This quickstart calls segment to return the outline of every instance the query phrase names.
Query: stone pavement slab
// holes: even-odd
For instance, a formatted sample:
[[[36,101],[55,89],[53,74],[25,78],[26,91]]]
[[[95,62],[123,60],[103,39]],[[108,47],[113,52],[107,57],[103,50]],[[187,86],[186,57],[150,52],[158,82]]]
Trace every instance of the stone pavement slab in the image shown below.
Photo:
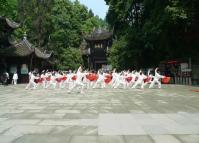
[[[199,141],[199,135],[179,135],[178,138],[184,142],[182,143],[198,143]]]
[[[180,141],[173,136],[171,135],[153,135],[151,136],[155,143],[182,143]]]
[[[75,136],[97,136],[98,134],[98,132],[97,127],[85,126],[58,126],[53,130],[54,131],[50,133],[53,135],[60,135]]]
[[[72,136],[72,137],[69,143],[98,143],[98,137],[96,136]]]
[[[0,143],[11,143],[19,137],[13,136],[0,135]]]
[[[100,114],[99,118],[98,131],[99,135],[144,135],[146,134],[142,127],[138,125],[135,121],[133,121],[131,114]]]
[[[114,143],[112,142],[117,143],[125,143],[124,137],[122,136],[99,136],[99,143]]]
[[[42,126],[26,125],[16,125],[5,132],[4,135],[11,136],[15,136],[20,137],[24,135],[31,134],[47,134],[51,132],[54,127],[50,126]]]
[[[137,136],[133,135],[135,136],[125,136],[124,139],[125,137],[125,142],[128,143],[153,143],[153,141],[151,137],[149,136]]]
[[[60,120],[56,119],[58,120],[54,119],[56,120],[45,120],[40,123],[40,125],[52,125],[57,126],[55,125],[60,126],[70,126],[68,125],[79,126],[77,125],[82,126],[97,126],[98,124],[98,120],[96,119],[70,119]]]
[[[16,86],[0,87],[0,143],[54,143],[119,143],[199,143],[199,94],[191,90],[199,90],[198,87],[173,85],[163,85],[163,89],[112,89],[108,88],[104,89],[87,89],[84,94],[73,92],[70,94],[67,93],[67,89],[47,89],[25,90],[25,85],[18,85]]]
[[[21,137],[14,142],[15,143],[67,143],[69,142],[71,137],[67,136],[60,136],[44,135],[26,135],[22,137]]]
[[[142,113],[144,114],[100,114],[99,118],[98,131],[99,135],[149,135],[153,134],[157,135],[172,134],[199,134],[199,126],[193,122],[192,123],[188,117],[183,120],[187,122],[187,124],[182,124],[176,120],[176,117],[178,117],[178,114],[173,114],[173,116],[165,114],[161,115],[161,114],[154,115],[156,114],[148,114]],[[194,117],[199,118],[199,115]]]

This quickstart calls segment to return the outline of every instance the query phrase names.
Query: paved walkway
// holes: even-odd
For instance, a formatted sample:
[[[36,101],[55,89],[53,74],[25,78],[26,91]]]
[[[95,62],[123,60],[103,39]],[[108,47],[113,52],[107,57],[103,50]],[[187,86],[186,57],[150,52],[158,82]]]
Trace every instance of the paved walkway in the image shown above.
[[[199,143],[199,93],[191,90],[199,90],[197,87],[168,85],[163,87],[162,89],[146,89],[142,90],[138,89],[103,89],[88,90],[84,94],[74,93],[68,94],[66,90],[55,89],[57,90],[50,89],[46,90],[42,89],[32,90],[24,90],[25,85],[18,85],[16,86],[10,86],[6,87],[0,86],[0,143]]]

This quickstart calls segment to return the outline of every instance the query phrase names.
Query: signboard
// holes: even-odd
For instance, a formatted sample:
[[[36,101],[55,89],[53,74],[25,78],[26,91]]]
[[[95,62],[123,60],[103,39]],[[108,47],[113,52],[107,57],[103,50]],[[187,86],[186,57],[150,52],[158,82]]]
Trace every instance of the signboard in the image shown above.
[[[189,77],[191,76],[191,69],[189,69],[188,63],[182,63],[180,64],[181,72],[182,76]]]
[[[112,70],[112,66],[110,65],[102,65],[102,69],[106,71],[111,71]]]
[[[180,64],[181,70],[182,71],[188,69],[188,63],[182,63]]]
[[[22,64],[21,69],[21,74],[28,74],[28,66],[26,64]]]
[[[191,72],[193,70],[189,69],[184,69],[180,71],[184,72]]]
[[[9,71],[9,72],[13,74],[17,72],[17,66],[15,65],[11,65]]]

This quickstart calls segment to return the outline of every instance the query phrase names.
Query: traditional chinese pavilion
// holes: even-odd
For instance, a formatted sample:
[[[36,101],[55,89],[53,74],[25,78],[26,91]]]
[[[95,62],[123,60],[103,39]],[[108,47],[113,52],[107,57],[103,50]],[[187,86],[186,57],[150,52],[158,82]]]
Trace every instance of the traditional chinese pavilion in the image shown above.
[[[48,61],[52,54],[45,51],[42,51],[38,48],[31,44],[27,39],[26,33],[24,36],[22,40],[20,41],[12,40],[15,38],[11,38],[11,35],[15,29],[19,27],[19,24],[16,23],[6,18],[2,17],[0,17],[0,74],[6,71],[12,76],[13,73],[17,72],[19,76],[19,82],[27,82],[28,78],[28,74],[30,70],[37,70],[39,71],[49,67],[49,63]]]
[[[105,67],[108,65],[107,56],[108,58],[108,53],[109,49],[112,45],[113,36],[113,32],[112,31],[108,31],[104,29],[98,28],[99,29],[95,29],[91,34],[87,35],[83,38],[86,40],[82,43],[82,48],[81,46],[83,56],[84,58],[87,57],[88,59],[88,67],[89,69],[93,69],[97,70],[101,68]]]

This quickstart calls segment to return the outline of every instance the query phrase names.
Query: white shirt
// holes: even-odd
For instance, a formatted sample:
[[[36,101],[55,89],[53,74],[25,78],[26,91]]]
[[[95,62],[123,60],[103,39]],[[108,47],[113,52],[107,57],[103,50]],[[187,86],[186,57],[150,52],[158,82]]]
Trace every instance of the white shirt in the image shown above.
[[[13,79],[18,79],[18,74],[16,73],[13,74]]]

